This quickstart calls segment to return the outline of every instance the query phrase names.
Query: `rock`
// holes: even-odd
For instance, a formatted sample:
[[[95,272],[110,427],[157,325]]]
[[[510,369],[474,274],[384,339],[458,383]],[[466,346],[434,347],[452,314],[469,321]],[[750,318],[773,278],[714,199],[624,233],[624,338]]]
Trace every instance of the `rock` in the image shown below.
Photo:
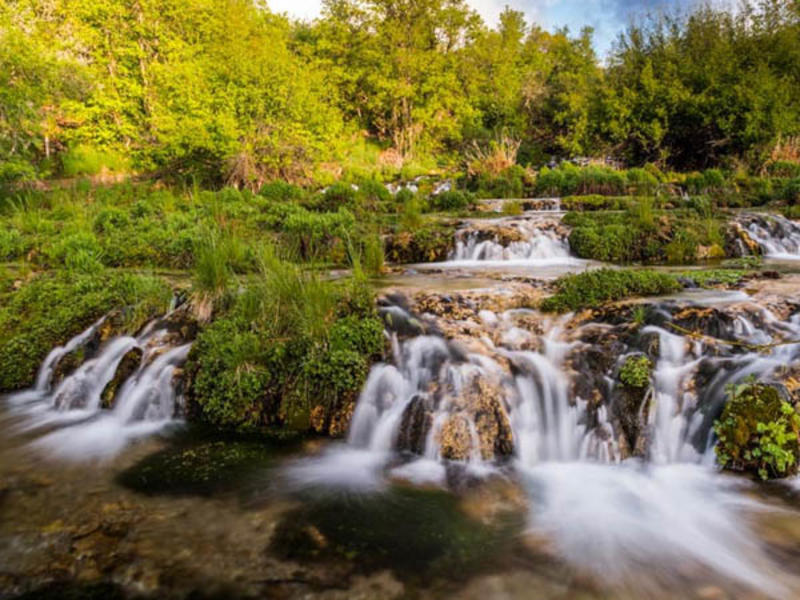
[[[108,409],[113,409],[117,393],[124,382],[136,372],[140,365],[143,357],[143,350],[138,347],[134,347],[123,355],[112,378],[104,388],[101,394],[101,408]]]
[[[760,245],[755,241],[740,223],[731,223],[725,233],[725,256],[732,258],[740,258],[748,256],[760,256],[762,253]]]
[[[410,401],[403,414],[397,442],[397,450],[408,451],[420,455],[424,454],[426,440],[433,421],[431,402],[429,398],[418,395]]]
[[[467,460],[471,455],[473,450],[470,432],[470,425],[467,417],[461,414],[452,414],[447,420],[439,433],[439,444],[442,457],[449,460]]]

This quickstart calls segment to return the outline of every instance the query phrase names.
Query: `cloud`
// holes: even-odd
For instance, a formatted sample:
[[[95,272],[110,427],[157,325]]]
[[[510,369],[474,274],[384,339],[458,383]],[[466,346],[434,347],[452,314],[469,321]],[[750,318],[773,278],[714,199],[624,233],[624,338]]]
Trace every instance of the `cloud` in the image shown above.
[[[595,46],[601,56],[607,52],[613,41],[632,21],[652,12],[683,10],[702,0],[467,0],[468,4],[478,12],[489,25],[495,25],[501,13],[507,5],[524,13],[528,21],[550,30],[566,26],[574,33],[578,33],[585,25],[595,29]],[[294,18],[310,20],[319,16],[321,9],[321,0],[268,0],[270,8],[273,12],[285,13]]]

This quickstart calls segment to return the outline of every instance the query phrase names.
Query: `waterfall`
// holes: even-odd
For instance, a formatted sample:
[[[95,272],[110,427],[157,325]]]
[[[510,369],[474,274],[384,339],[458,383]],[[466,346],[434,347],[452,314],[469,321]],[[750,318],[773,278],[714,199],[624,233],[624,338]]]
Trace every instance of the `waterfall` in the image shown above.
[[[96,338],[102,319],[63,346],[52,351],[41,365],[34,388],[9,395],[8,400],[12,411],[22,416],[19,430],[45,433],[33,444],[63,458],[86,459],[112,456],[132,439],[158,431],[174,421],[180,412],[180,397],[175,380],[178,368],[186,361],[191,344],[174,344],[173,337],[162,324],[162,318],[148,324],[137,337],[121,335],[108,340],[100,346],[98,352],[57,383],[53,379],[59,362],[70,353],[84,346]],[[138,362],[115,390],[113,407],[101,408],[101,395],[114,377],[121,377],[118,371],[125,358],[135,351],[132,359]]]
[[[800,339],[800,315],[785,321],[756,305],[738,304],[724,327],[725,339],[712,348],[710,340],[690,338],[674,332],[668,324],[684,305],[671,301],[653,311],[657,322],[641,328],[635,343],[648,345],[657,340],[650,390],[643,397],[647,445],[644,457],[621,460],[617,426],[604,399],[580,396],[574,383],[590,374],[573,372],[574,360],[589,348],[611,325],[569,327],[569,320],[545,323],[543,336],[521,329],[516,319],[533,311],[509,311],[498,315],[482,310],[479,317],[487,331],[480,353],[434,335],[400,338],[392,332],[393,360],[374,367],[358,400],[347,443],[331,447],[317,457],[294,462],[286,469],[291,484],[301,487],[316,486],[375,492],[394,479],[445,486],[460,478],[514,473],[530,496],[530,530],[550,540],[552,551],[574,568],[592,573],[609,582],[641,581],[642,572],[652,573],[655,590],[681,589],[685,582],[677,574],[688,561],[702,582],[713,575],[776,598],[791,596],[782,583],[791,579],[770,560],[748,529],[743,514],[766,510],[763,504],[740,493],[750,483],[718,474],[713,467],[713,421],[720,414],[727,384],[753,374],[768,381],[778,366],[800,359],[800,344],[785,344],[760,353],[743,345]],[[511,432],[512,446],[487,454],[485,439],[487,406],[474,399],[475,382],[489,382],[477,390],[484,400],[497,398]],[[465,447],[456,458],[449,447],[455,436]],[[489,429],[505,442],[501,417]],[[611,370],[603,379],[612,393],[617,384]],[[622,346],[616,364],[636,350]],[[700,370],[713,375],[701,384],[697,378]]]
[[[743,216],[741,220],[751,238],[759,244],[765,256],[772,258],[791,259],[800,259],[800,224],[778,215],[755,214]]]
[[[465,264],[487,262],[512,262],[524,264],[572,264],[581,262],[571,256],[567,233],[561,225],[560,218],[538,213],[528,213],[523,216],[489,220],[471,223],[457,232],[455,249],[449,258],[452,262]]]

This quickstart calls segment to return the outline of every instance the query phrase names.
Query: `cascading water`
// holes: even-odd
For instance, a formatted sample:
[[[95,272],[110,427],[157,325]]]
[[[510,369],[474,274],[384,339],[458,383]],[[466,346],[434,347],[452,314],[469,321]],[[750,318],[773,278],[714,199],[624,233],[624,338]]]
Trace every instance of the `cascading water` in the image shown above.
[[[743,216],[740,221],[751,238],[760,245],[762,251],[766,257],[784,259],[800,259],[800,224],[775,214],[754,214]]]
[[[133,439],[158,431],[174,421],[179,412],[179,395],[175,379],[179,367],[186,360],[191,344],[174,345],[173,337],[166,328],[157,326],[162,320],[153,321],[138,337],[119,336],[105,342],[94,357],[88,359],[60,382],[53,381],[58,362],[71,352],[84,346],[97,335],[102,319],[64,345],[51,352],[41,366],[34,387],[7,397],[12,411],[25,417],[19,425],[21,431],[45,433],[33,443],[62,457],[79,459],[100,458],[113,455]],[[113,407],[101,409],[101,395],[117,374],[123,359],[133,350],[138,364],[114,394]]]
[[[512,262],[524,264],[576,264],[581,262],[571,256],[567,234],[560,222],[560,217],[543,213],[527,213],[523,216],[498,219],[470,224],[456,234],[456,246],[450,258],[451,262],[464,264],[486,262]]]
[[[764,309],[745,307],[731,322],[727,336],[712,353],[709,342],[688,338],[670,329],[672,306],[656,310],[666,321],[641,328],[643,338],[657,340],[658,348],[651,388],[641,410],[646,412],[647,451],[644,457],[623,459],[618,432],[605,403],[577,394],[568,358],[585,351],[581,328],[568,332],[560,322],[545,327],[545,335],[521,334],[515,320],[520,310],[494,316],[482,310],[480,317],[498,345],[484,338],[484,352],[472,351],[436,336],[424,335],[400,341],[393,333],[394,361],[374,367],[357,403],[347,444],[313,459],[294,464],[288,472],[295,483],[377,490],[392,478],[443,485],[452,471],[475,476],[506,471],[512,465],[531,497],[531,530],[550,539],[557,553],[568,563],[616,582],[640,576],[641,569],[660,565],[652,585],[669,590],[672,574],[688,563],[696,573],[714,574],[749,586],[775,598],[785,596],[785,576],[768,559],[743,522],[741,513],[762,511],[764,507],[740,494],[746,482],[718,474],[713,466],[712,425],[722,406],[725,385],[753,374],[767,380],[778,366],[800,358],[800,344],[785,344],[763,354],[748,347],[788,339],[800,339],[800,318],[782,321]],[[699,388],[696,375],[701,368],[715,374]],[[613,395],[614,379],[607,375],[606,382]],[[495,438],[494,446],[485,439],[488,431]],[[404,310],[392,306],[395,316]]]

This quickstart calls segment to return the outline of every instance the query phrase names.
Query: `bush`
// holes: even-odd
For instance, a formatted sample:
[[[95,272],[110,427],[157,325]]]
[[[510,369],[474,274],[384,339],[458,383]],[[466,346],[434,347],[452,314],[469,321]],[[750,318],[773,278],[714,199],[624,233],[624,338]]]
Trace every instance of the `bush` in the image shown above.
[[[680,290],[681,286],[675,278],[665,273],[644,270],[640,271],[628,270],[601,269],[567,275],[558,279],[555,284],[556,293],[542,302],[541,309],[548,312],[563,312],[577,310],[631,297],[669,294]]]
[[[358,208],[357,197],[357,190],[350,184],[337,182],[326,189],[317,200],[314,204],[313,209],[323,212],[335,212],[343,208],[354,212]]]
[[[429,202],[430,208],[435,211],[445,212],[452,211],[461,211],[467,209],[472,202],[466,193],[455,190],[450,191],[446,191],[430,197]]]
[[[797,473],[800,450],[797,443],[800,430],[800,416],[791,404],[782,400],[777,389],[768,385],[749,380],[741,384],[728,386],[728,399],[720,419],[713,425],[718,439],[715,450],[719,464],[725,469],[755,473],[762,479],[785,477]]]
[[[786,183],[781,194],[782,200],[791,205],[800,204],[800,178],[796,178]]]
[[[638,355],[634,356],[629,356],[625,361],[619,372],[619,378],[621,382],[627,386],[635,388],[646,388],[650,382],[650,377],[653,365],[649,358],[643,355]]]
[[[800,178],[800,165],[799,163],[784,161],[776,161],[768,164],[767,171],[770,176],[784,178]]]
[[[571,211],[579,211],[584,212],[588,211],[609,210],[622,210],[628,207],[634,201],[633,198],[625,196],[621,197],[595,195],[575,196],[569,196],[562,198],[561,205],[564,210]]]
[[[203,330],[194,345],[187,364],[190,381],[189,399],[196,417],[217,426],[242,432],[277,426],[302,431],[312,430],[338,435],[345,433],[343,414],[348,412],[366,378],[370,363],[380,357],[383,350],[383,328],[375,310],[374,298],[363,284],[353,281],[343,286],[323,281],[268,252],[263,259],[262,278],[244,292],[230,312]]]
[[[117,154],[86,145],[79,145],[68,150],[62,157],[62,171],[66,177],[89,176],[96,175],[105,170],[116,172],[124,171],[127,167],[125,160]]]
[[[282,181],[273,181],[262,186],[258,193],[260,196],[272,201],[278,202],[291,201],[296,201],[302,199],[305,195],[304,190],[298,186]]]

